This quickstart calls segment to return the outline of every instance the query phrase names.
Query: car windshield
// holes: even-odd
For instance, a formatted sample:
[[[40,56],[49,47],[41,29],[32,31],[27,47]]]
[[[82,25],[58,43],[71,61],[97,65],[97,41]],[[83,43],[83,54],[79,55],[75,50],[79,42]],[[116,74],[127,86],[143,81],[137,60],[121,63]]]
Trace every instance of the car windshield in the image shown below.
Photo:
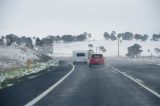
[[[160,0],[0,0],[0,106],[160,106]]]

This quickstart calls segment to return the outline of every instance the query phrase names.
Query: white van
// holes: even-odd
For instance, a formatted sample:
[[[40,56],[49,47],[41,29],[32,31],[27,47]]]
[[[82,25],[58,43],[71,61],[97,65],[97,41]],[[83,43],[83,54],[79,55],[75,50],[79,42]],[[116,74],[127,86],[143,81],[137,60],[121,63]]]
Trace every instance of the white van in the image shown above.
[[[88,51],[87,50],[85,51],[73,51],[73,63],[80,63],[78,62],[86,63],[87,65],[88,59]]]

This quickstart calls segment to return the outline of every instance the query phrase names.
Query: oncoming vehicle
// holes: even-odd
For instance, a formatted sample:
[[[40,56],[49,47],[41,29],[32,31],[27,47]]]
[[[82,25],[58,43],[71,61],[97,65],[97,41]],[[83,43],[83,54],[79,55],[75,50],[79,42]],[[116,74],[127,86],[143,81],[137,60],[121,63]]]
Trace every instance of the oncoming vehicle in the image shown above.
[[[74,65],[76,63],[86,63],[87,65],[88,59],[88,51],[73,51],[73,61]]]
[[[89,60],[89,67],[91,67],[93,65],[103,65],[104,66],[105,65],[104,58],[102,54],[92,54]]]

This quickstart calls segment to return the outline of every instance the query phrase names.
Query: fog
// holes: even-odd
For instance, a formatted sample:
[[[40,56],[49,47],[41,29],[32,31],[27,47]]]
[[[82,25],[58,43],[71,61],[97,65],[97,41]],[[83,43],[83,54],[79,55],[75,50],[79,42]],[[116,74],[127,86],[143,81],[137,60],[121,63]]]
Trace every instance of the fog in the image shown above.
[[[20,35],[20,36],[24,35],[33,36],[45,36],[50,34],[52,35],[75,34],[79,34],[84,32],[88,32],[92,33],[92,35],[100,38],[105,31],[110,32],[114,30],[117,32],[125,32],[127,31],[135,33],[148,34],[150,35],[154,33],[160,33],[159,27],[160,23],[160,5],[159,7],[160,1],[158,0],[0,0],[0,36],[12,33]]]

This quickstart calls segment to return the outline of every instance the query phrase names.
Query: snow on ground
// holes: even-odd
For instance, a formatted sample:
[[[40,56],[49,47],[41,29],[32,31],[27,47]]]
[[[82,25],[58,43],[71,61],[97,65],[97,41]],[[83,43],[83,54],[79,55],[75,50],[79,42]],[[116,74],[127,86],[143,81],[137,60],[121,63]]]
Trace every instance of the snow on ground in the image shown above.
[[[58,61],[51,61],[48,63],[34,63],[35,67],[31,69],[31,70],[28,74],[28,69],[23,68],[21,69],[15,70],[16,67],[17,69],[17,65],[20,69],[21,65],[23,67],[27,65],[27,63],[28,59],[35,60],[39,59],[40,54],[37,52],[33,50],[28,48],[22,47],[8,46],[10,47],[0,47],[0,73],[1,71],[0,78],[0,83],[2,83],[5,79],[18,77],[18,78],[22,76],[37,72],[44,69],[50,65],[57,66]],[[103,46],[106,48],[107,52],[103,54],[105,55],[103,56],[110,57],[117,57],[118,51],[118,43],[117,41],[95,40],[90,40],[83,42],[63,43],[54,43],[54,47],[53,52],[54,52],[53,56],[56,57],[71,57],[72,55],[72,51],[79,50],[88,50],[88,44],[92,43],[94,47],[93,50],[96,51],[96,47]],[[124,41],[120,42],[120,56],[124,58],[120,59],[124,61],[126,59],[131,60],[131,62],[135,62],[139,61],[139,63],[144,62],[151,64],[160,64],[160,59],[158,58],[141,58],[137,59],[131,58],[126,58],[124,59],[125,54],[126,55],[128,46],[129,47],[136,43],[141,45],[142,47],[143,52],[142,52],[141,56],[145,56],[150,57],[151,55],[160,57],[160,54],[155,54],[157,53],[153,50],[156,48],[160,48],[160,42],[148,41],[145,42],[132,40],[133,41]],[[7,69],[13,69],[13,72],[10,73],[10,71],[6,73],[7,72],[3,71]]]
[[[21,47],[10,46],[6,47],[0,47],[0,70],[3,71],[1,70],[16,68],[18,65],[18,67],[22,66],[26,66],[27,64],[28,59],[34,60],[39,59],[38,55],[40,55],[39,53],[33,50],[26,47]]]
[[[19,78],[23,76],[30,75],[28,74],[36,73],[47,68],[51,66],[58,66],[58,61],[52,60],[49,61],[44,63],[40,63],[36,62],[35,65],[34,63],[32,67],[34,68],[27,69],[29,68],[25,67],[14,70],[7,72],[6,71],[2,72],[1,71],[0,78],[0,89],[4,87],[4,86],[5,85],[2,85],[3,82],[8,79]],[[15,84],[9,83],[6,85],[5,86],[6,86],[10,86]]]
[[[96,47],[103,46],[107,49],[107,52],[103,54],[105,55],[103,56],[109,56],[113,57],[117,56],[118,52],[118,41],[104,40],[91,40],[89,41],[81,42],[65,43],[54,43],[54,56],[59,57],[65,57],[72,56],[72,51],[77,50],[88,50],[89,48],[88,49],[88,44],[93,44],[94,48],[93,47],[94,51],[96,51]],[[141,41],[131,40],[133,41],[124,41],[120,42],[120,47],[119,45],[120,51],[120,56],[125,56],[127,53],[127,48],[130,46],[134,45],[136,43],[141,45],[142,47],[143,52],[142,52],[141,56],[152,56],[150,55],[156,56],[160,56],[160,54],[156,54],[154,50],[155,48],[159,48],[160,42],[150,41],[143,42]],[[149,50],[151,51],[148,51]]]
[[[58,61],[54,60],[51,60],[47,62],[36,62],[38,59],[39,61],[41,57],[42,59],[42,55],[36,51],[26,47],[15,46],[11,46],[5,47],[0,46],[0,89],[4,87],[3,86],[2,83],[7,80],[10,79],[18,78],[29,74],[36,73],[47,68],[47,67],[54,66],[58,66]],[[32,62],[32,68],[28,69],[27,64],[29,58]],[[12,84],[8,83],[10,84],[6,86],[11,86]]]

